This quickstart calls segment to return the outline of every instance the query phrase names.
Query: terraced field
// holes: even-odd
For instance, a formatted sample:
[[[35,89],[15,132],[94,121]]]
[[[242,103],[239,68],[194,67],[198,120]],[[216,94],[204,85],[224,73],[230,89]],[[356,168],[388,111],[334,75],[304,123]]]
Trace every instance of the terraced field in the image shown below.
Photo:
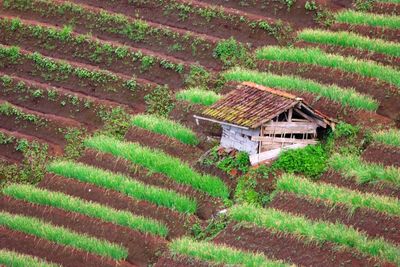
[[[396,0],[319,1],[301,0],[254,0],[248,1],[212,0],[68,0],[0,0],[0,265],[13,266],[187,266],[233,265],[246,266],[400,266],[400,2]],[[328,134],[314,152],[288,153],[270,167],[249,168],[247,158],[240,153],[225,154],[215,148],[221,130],[210,124],[196,125],[193,116],[214,103],[238,84],[246,81],[283,90],[304,98],[310,105],[340,122],[335,132]],[[299,155],[311,161],[296,161]]]

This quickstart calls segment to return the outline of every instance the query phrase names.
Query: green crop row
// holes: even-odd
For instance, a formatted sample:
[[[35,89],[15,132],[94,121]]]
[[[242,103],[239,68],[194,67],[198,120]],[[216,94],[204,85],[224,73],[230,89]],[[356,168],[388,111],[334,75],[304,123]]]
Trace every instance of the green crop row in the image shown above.
[[[392,29],[400,29],[400,16],[390,15],[384,15],[371,13],[361,12],[350,10],[346,10],[340,12],[336,14],[336,21],[342,23],[352,24],[357,25],[365,25],[375,27],[382,27]]]
[[[374,39],[364,36],[359,35],[354,33],[344,31],[338,32],[334,32],[325,30],[313,29],[305,29],[298,34],[299,38],[304,41],[314,43],[340,46],[344,47],[348,47],[370,51],[385,54],[391,56],[400,57],[400,43],[391,42],[380,39]]]
[[[256,51],[256,57],[261,60],[283,61],[308,64],[339,69],[344,71],[358,74],[365,77],[374,78],[381,80],[394,85],[400,88],[400,71],[394,69],[388,66],[385,66],[369,60],[360,60],[350,56],[346,57],[339,55],[326,53],[317,48],[288,48],[273,46],[264,47]]]
[[[133,117],[131,123],[135,126],[154,132],[159,134],[168,136],[172,138],[176,139],[185,144],[192,145],[198,145],[199,141],[194,132],[190,129],[180,124],[169,119],[154,115],[142,114],[141,115],[137,115]]]
[[[96,136],[86,140],[85,145],[90,148],[102,151],[106,153],[110,153],[116,156],[124,158],[136,164],[141,165],[153,172],[162,173],[179,183],[189,185],[196,189],[204,192],[214,197],[228,198],[229,192],[227,187],[222,180],[217,177],[208,175],[202,175],[191,168],[188,164],[183,162],[177,158],[172,157],[159,150],[143,147],[136,143],[124,142],[108,136]]]
[[[396,129],[392,129],[388,130],[384,130],[373,133],[373,135],[372,136],[374,141],[380,143],[387,145],[398,147],[400,147],[400,130]]]
[[[276,187],[280,191],[291,192],[299,195],[327,201],[332,204],[344,204],[352,209],[360,207],[374,209],[378,211],[392,215],[399,216],[400,214],[400,203],[398,199],[366,193],[364,193],[323,183],[318,183],[312,182],[306,179],[285,174],[278,179]]]
[[[270,267],[278,267],[290,266],[279,261],[271,260],[265,257],[266,256],[258,252],[257,254],[243,251],[227,246],[204,241],[195,241],[189,238],[185,237],[184,238],[173,240],[169,245],[170,252],[173,254],[183,255],[205,261],[232,266],[242,266],[253,267],[257,266]]]
[[[176,95],[176,99],[186,101],[194,104],[198,104],[206,106],[211,106],[221,98],[221,96],[213,91],[201,89],[199,88],[190,88],[190,89],[179,91]]]
[[[70,2],[57,3],[57,6],[53,1],[43,0],[34,0],[27,4],[22,0],[7,0],[3,2],[3,7],[7,9],[22,10],[29,10],[43,16],[56,18],[60,16],[65,17],[69,16],[74,17],[76,25],[83,25],[86,29],[95,30],[105,33],[123,36],[134,42],[153,42],[156,37],[158,45],[165,46],[169,43],[174,42],[180,47],[172,46],[168,47],[170,51],[181,51],[188,47],[192,50],[192,54],[195,55],[197,51],[211,49],[210,44],[204,40],[188,33],[182,34],[165,27],[156,27],[140,19],[132,19],[126,16],[109,12],[103,9],[100,13],[77,4]],[[163,43],[165,39],[165,45]]]
[[[23,267],[27,266],[32,267],[53,267],[60,266],[55,264],[47,262],[43,260],[32,256],[21,254],[13,251],[2,249],[0,251],[0,264],[7,266],[14,267]]]
[[[70,196],[62,193],[49,191],[48,190],[40,189],[31,185],[23,185],[13,184],[3,189],[3,193],[14,198],[24,200],[36,204],[50,206],[72,212],[80,213],[91,217],[98,218],[102,220],[124,226],[146,233],[157,235],[164,237],[168,235],[168,230],[166,226],[154,220],[134,215],[129,212],[116,210],[112,208],[96,203],[91,202],[75,197]]]
[[[19,22],[19,26],[15,26],[15,19],[0,19],[0,27],[5,34],[7,30],[15,38],[20,41],[33,38],[48,43],[52,40],[59,41],[76,50],[72,55],[82,58],[96,64],[104,62],[106,64],[130,62],[131,64],[134,62],[140,61],[140,71],[147,71],[157,62],[163,69],[170,69],[179,73],[184,72],[184,65],[180,63],[176,63],[172,62],[167,59],[161,58],[151,55],[147,55],[139,50],[135,51],[125,46],[113,45],[96,40],[91,38],[87,35],[73,34],[71,28],[67,27],[61,29],[50,27],[46,27],[39,25],[24,24],[23,22]],[[87,47],[87,54],[78,51],[83,46]]]
[[[7,102],[5,102],[0,104],[0,114],[11,117],[9,116],[15,117],[16,122],[17,121],[25,121],[30,122],[38,126],[43,126],[45,125],[47,121],[45,119],[41,118],[35,114],[27,113],[15,106]]]
[[[366,163],[361,160],[358,156],[350,155],[344,155],[336,154],[331,157],[330,162],[330,166],[334,169],[339,172],[344,176],[350,178],[356,178],[357,182],[361,184],[365,183],[383,181],[392,184],[397,187],[400,187],[400,169],[392,166],[386,168],[382,165],[371,163]]]
[[[88,236],[84,234],[79,234],[63,227],[56,226],[41,220],[32,217],[28,217],[20,215],[15,215],[5,212],[0,212],[0,225],[1,225],[10,229],[28,234],[54,242],[58,244],[68,246],[86,251],[92,253],[118,260],[124,259],[127,257],[128,253],[127,249],[116,244],[103,240]]]
[[[296,76],[282,75],[278,75],[266,72],[258,72],[258,71],[235,68],[224,73],[223,75],[227,80],[234,81],[243,82],[247,81],[252,82],[269,87],[275,87],[294,92],[299,92],[312,93],[318,96],[321,96],[344,106],[348,106],[355,109],[361,109],[371,111],[376,111],[379,105],[379,104],[376,100],[369,96],[358,93],[352,88],[342,88],[335,85],[324,85],[308,79],[304,79]]]
[[[337,223],[332,223],[320,221],[313,221],[303,217],[280,211],[271,208],[267,209],[260,208],[250,205],[238,205],[232,207],[229,212],[231,218],[236,221],[241,222],[248,222],[253,223],[258,226],[283,233],[288,233],[300,236],[306,238],[311,241],[316,241],[322,244],[327,241],[349,248],[353,248],[367,255],[400,264],[400,251],[399,247],[389,243],[383,239],[371,238],[353,228]]]
[[[181,212],[188,213],[195,213],[197,205],[196,201],[188,198],[173,191],[160,188],[153,186],[146,185],[140,182],[127,177],[123,175],[114,173],[100,169],[80,163],[69,161],[59,161],[48,164],[48,171],[49,171],[62,176],[97,185],[109,189],[117,191],[136,199],[143,200]]]

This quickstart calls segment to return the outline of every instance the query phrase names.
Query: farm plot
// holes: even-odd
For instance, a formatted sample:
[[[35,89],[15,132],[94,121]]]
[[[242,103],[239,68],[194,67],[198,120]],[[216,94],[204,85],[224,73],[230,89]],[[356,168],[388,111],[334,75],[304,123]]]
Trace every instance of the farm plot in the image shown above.
[[[334,1],[244,1],[174,0],[151,1],[112,0],[3,0],[0,4],[0,245],[0,265],[63,266],[187,266],[232,265],[255,266],[336,266],[345,264],[357,266],[399,266],[400,251],[399,220],[398,122],[399,118],[399,55],[398,3],[374,2],[361,12],[357,3]],[[327,154],[323,167],[328,170],[316,181],[304,176],[282,173],[274,167],[249,168],[237,158],[235,152],[223,153],[215,147],[221,130],[208,124],[198,125],[192,117],[216,102],[243,80],[291,92],[323,113],[349,123],[364,125],[360,134],[353,138],[351,126],[341,125],[320,144]],[[209,163],[214,156],[219,159],[218,163]]]

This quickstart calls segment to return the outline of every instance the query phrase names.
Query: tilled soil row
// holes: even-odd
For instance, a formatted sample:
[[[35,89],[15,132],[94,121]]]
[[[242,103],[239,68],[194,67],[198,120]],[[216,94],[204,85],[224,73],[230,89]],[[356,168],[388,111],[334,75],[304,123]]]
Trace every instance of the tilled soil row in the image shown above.
[[[0,248],[11,250],[24,254],[35,256],[46,260],[47,261],[67,267],[96,267],[100,266],[109,267],[115,267],[119,266],[124,267],[136,267],[126,262],[117,262],[109,260],[108,259],[66,246],[59,245],[52,242],[19,232],[10,230],[6,228],[0,227]]]
[[[392,15],[400,15],[400,4],[393,3],[375,2],[374,1],[373,6],[371,12],[374,13]]]
[[[71,37],[62,41],[54,38],[49,38],[49,35],[43,34],[38,37],[29,27],[23,26],[19,29],[14,31],[7,27],[2,28],[3,33],[0,37],[0,43],[11,46],[15,45],[27,50],[34,52],[38,52],[46,56],[91,65],[117,73],[130,76],[134,75],[160,84],[167,84],[173,88],[178,88],[182,86],[184,81],[184,75],[189,73],[190,64],[173,58],[154,53],[150,51],[132,49],[114,41],[104,41],[87,36],[83,42],[79,40],[79,35],[71,33]],[[110,52],[105,50],[104,45],[108,46],[113,51],[120,49],[127,49],[129,54],[121,58],[114,52]],[[182,65],[182,72],[175,69],[178,65]],[[143,63],[147,58],[151,60],[151,64]],[[35,25],[35,22],[31,22],[27,25]],[[171,68],[170,64],[175,64]],[[138,58],[139,53],[141,58]]]
[[[159,207],[145,201],[139,201],[112,190],[107,190],[91,184],[85,183],[51,174],[47,174],[43,180],[39,183],[39,187],[61,192],[77,197],[96,202],[121,210],[126,210],[138,215],[154,219],[166,224],[169,230],[169,239],[175,238],[189,233],[193,224],[200,222],[195,216],[188,216],[163,207]]]
[[[223,207],[221,200],[210,197],[204,193],[198,191],[189,186],[180,184],[169,178],[159,173],[150,173],[145,169],[139,166],[133,164],[127,160],[115,157],[111,154],[103,153],[88,149],[79,160],[80,162],[114,172],[121,173],[144,183],[172,190],[197,200],[199,206],[196,215],[202,219],[208,219]]]
[[[46,84],[39,83],[29,80],[12,76],[12,83],[0,91],[0,97],[5,100],[13,104],[46,114],[52,114],[61,117],[70,118],[76,120],[81,123],[87,128],[92,129],[98,128],[103,124],[101,119],[97,113],[102,110],[107,112],[111,107],[109,101],[104,101],[86,96],[81,94],[77,94],[60,88],[51,87]],[[21,83],[25,84],[25,89],[18,88]],[[40,96],[35,96],[34,93],[40,93]],[[117,106],[117,103],[112,103],[114,107]]]
[[[152,51],[158,53],[175,57],[184,61],[193,62],[198,62],[202,65],[217,70],[221,68],[221,62],[213,56],[213,51],[220,38],[197,33],[183,29],[168,26],[148,21],[138,21],[136,17],[132,13],[128,13],[123,10],[119,13],[114,13],[107,10],[107,15],[111,17],[117,17],[122,15],[126,15],[123,22],[121,19],[105,20],[103,14],[105,10],[101,8],[101,3],[89,6],[84,3],[79,3],[81,11],[64,10],[63,16],[56,12],[54,7],[62,5],[65,1],[55,1],[48,3],[41,3],[33,1],[37,8],[22,11],[12,8],[8,10],[4,9],[4,13],[38,21],[54,25],[68,25],[73,21],[74,27],[74,31],[83,34],[90,32],[102,40],[115,41],[134,47]],[[132,33],[124,32],[127,23],[131,23],[132,25],[143,24],[141,29],[139,25],[137,29],[131,29]]]
[[[249,43],[253,46],[262,46],[270,44],[275,44],[279,41],[266,30],[270,27],[276,27],[276,34],[281,35],[281,39],[290,38],[291,32],[285,32],[287,25],[281,25],[277,26],[278,22],[273,19],[260,16],[226,8],[221,7],[219,8],[209,4],[196,1],[176,0],[170,0],[161,2],[149,1],[145,2],[141,1],[118,0],[113,2],[105,1],[101,2],[93,0],[72,0],[77,3],[91,5],[118,13],[122,13],[127,15],[136,14],[144,20],[187,30],[201,34],[227,39],[233,36],[239,41],[245,43]],[[266,29],[261,29],[259,26],[260,22],[267,24]],[[186,6],[188,11],[183,11],[179,8]],[[206,12],[208,9],[212,9],[210,17]],[[199,15],[196,11],[204,11],[203,15]],[[221,10],[225,15],[217,15]]]
[[[14,131],[19,132],[26,135],[31,135],[33,136],[51,143],[58,144],[64,146],[66,142],[64,135],[68,128],[80,128],[81,124],[75,120],[69,119],[62,117],[41,113],[24,108],[15,106],[27,115],[34,115],[42,121],[40,123],[36,123],[29,120],[22,119],[17,116],[19,115],[10,115],[0,114],[0,123],[1,127],[9,131]]]
[[[317,44],[313,43],[309,43],[302,41],[296,43],[295,46],[301,48],[318,48],[328,53],[333,54],[346,56],[351,56],[361,60],[371,60],[391,67],[400,68],[400,57],[396,57],[371,51],[358,49],[354,48],[344,47],[332,45]]]
[[[400,100],[400,96],[398,93],[398,88],[383,82],[376,79],[363,77],[354,73],[345,72],[337,69],[308,64],[302,64],[290,62],[266,61],[262,61],[258,63],[258,69],[265,71],[270,71],[277,74],[302,76],[301,77],[314,80],[326,84],[335,84],[343,88],[352,87],[361,93],[370,95],[380,102],[380,105],[377,111],[378,115],[382,115],[394,120],[398,120],[400,117],[400,113],[398,109],[398,104]]]
[[[236,248],[250,251],[263,253],[268,257],[272,259],[282,260],[288,263],[292,263],[301,266],[338,266],[344,263],[349,266],[370,266],[379,265],[379,261],[360,255],[356,250],[338,250],[334,244],[326,242],[320,245],[310,241],[306,241],[302,238],[290,234],[280,233],[274,233],[268,230],[253,226],[236,224],[232,223],[213,240],[218,244],[225,244]],[[393,266],[387,263],[387,266]]]
[[[376,238],[383,237],[387,240],[399,244],[400,242],[400,233],[398,230],[398,226],[400,223],[400,218],[391,216],[369,209],[361,208],[351,211],[350,208],[343,205],[338,205],[332,206],[321,200],[314,200],[303,197],[297,196],[291,193],[279,193],[269,205],[269,207],[299,215],[304,216],[309,219],[317,221],[318,220],[328,221],[334,223],[338,222],[357,229],[366,233],[371,236]]]
[[[341,23],[334,23],[330,28],[330,30],[337,31],[348,31],[373,38],[377,38],[395,42],[399,42],[397,41],[400,40],[400,30],[396,29],[390,29],[379,27],[373,27],[365,25],[353,25]]]
[[[13,138],[14,140],[5,144],[1,144],[0,155],[1,155],[13,161],[21,163],[24,158],[23,152],[17,149],[18,144],[18,140],[26,140],[30,142],[36,142],[44,145],[45,143],[48,147],[48,151],[50,155],[59,156],[63,153],[62,147],[56,144],[50,143],[42,139],[40,139],[31,135],[22,134],[19,132],[11,131],[5,130],[7,129],[0,128],[0,134],[4,134],[6,137]]]
[[[342,177],[342,175],[334,171],[330,170],[322,175],[319,181],[331,184],[342,187],[346,187],[352,190],[357,190],[365,193],[369,193],[383,195],[400,199],[400,189],[393,188],[388,185],[383,183],[375,184],[368,183],[362,184],[357,184],[355,179]]]
[[[363,151],[362,155],[362,159],[368,162],[380,164],[382,164],[385,166],[394,166],[400,168],[400,148],[398,148],[386,145],[380,144],[373,144],[368,146],[366,150]]]
[[[154,266],[155,267],[172,267],[170,266],[179,267],[218,267],[218,266],[222,267],[224,265],[217,265],[214,263],[208,263],[204,261],[200,261],[196,259],[192,258],[184,257],[180,255],[165,255],[161,257],[160,257],[158,261]]]
[[[0,201],[0,205],[1,209],[10,213],[33,217],[49,222],[54,225],[64,227],[73,231],[91,236],[114,243],[119,244],[128,249],[128,256],[126,260],[130,263],[140,266],[147,266],[157,260],[157,255],[165,250],[166,242],[164,239],[135,231],[129,228],[102,221],[98,219],[89,217],[81,214],[68,212],[56,208],[38,205],[19,200],[13,199],[9,197],[3,197]]]
[[[3,58],[0,65],[0,70],[3,74],[12,75],[16,75],[20,78],[35,81],[42,83],[46,83],[51,86],[60,87],[72,92],[76,92],[102,99],[108,100],[129,106],[132,111],[136,113],[143,112],[145,108],[143,97],[151,91],[157,85],[142,79],[135,79],[136,83],[135,91],[133,93],[126,85],[132,77],[124,75],[107,72],[103,72],[109,74],[98,80],[91,79],[88,77],[79,76],[75,73],[68,74],[60,70],[51,70],[41,67],[28,57],[32,56],[32,53],[25,50],[21,50],[21,57],[16,63],[8,58]],[[46,59],[56,62],[60,64],[67,63],[75,70],[81,69],[96,72],[101,71],[97,67],[68,61],[60,61],[46,56]]]

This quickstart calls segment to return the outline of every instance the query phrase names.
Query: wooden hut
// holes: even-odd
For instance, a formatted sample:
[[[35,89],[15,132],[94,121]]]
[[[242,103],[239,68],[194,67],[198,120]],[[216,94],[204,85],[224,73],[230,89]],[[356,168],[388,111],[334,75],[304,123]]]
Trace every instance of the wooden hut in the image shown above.
[[[317,132],[320,127],[325,129],[328,127],[334,128],[335,124],[334,121],[311,107],[300,98],[286,92],[261,86],[250,82],[245,82],[240,85],[202,113],[203,114],[194,116],[199,125],[199,120],[204,120],[220,124],[222,128],[221,146],[227,148],[232,148],[249,153],[252,165],[276,159],[283,149],[291,149],[304,147],[308,145],[317,143]]]

